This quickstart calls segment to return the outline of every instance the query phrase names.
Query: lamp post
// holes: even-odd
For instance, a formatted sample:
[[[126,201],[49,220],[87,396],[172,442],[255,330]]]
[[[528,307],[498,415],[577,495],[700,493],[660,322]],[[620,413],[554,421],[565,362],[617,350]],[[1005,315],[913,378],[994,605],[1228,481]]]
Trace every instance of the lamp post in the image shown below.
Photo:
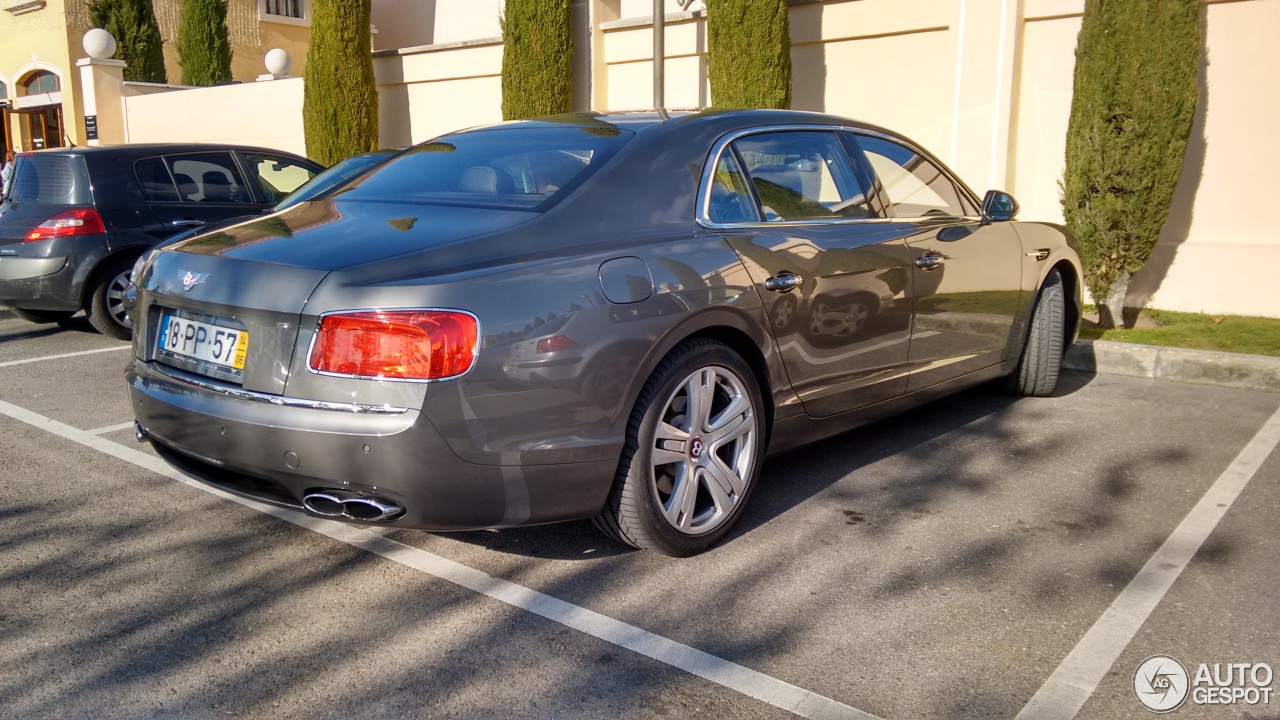
[[[656,112],[664,119],[669,118],[665,106],[665,0],[653,0],[653,85],[654,95],[653,102]],[[682,11],[686,11],[696,0],[676,0]]]

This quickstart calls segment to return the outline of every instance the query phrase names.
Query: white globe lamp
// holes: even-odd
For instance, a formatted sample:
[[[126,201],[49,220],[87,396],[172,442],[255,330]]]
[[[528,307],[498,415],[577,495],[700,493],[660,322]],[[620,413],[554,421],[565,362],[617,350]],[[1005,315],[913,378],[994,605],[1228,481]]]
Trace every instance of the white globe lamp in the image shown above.
[[[283,76],[288,75],[292,67],[292,61],[288,52],[279,48],[275,48],[266,53],[264,63],[268,73],[274,76]]]
[[[117,41],[109,32],[101,28],[95,28],[85,32],[82,43],[84,49],[91,59],[100,60],[110,59],[115,54],[117,47]]]

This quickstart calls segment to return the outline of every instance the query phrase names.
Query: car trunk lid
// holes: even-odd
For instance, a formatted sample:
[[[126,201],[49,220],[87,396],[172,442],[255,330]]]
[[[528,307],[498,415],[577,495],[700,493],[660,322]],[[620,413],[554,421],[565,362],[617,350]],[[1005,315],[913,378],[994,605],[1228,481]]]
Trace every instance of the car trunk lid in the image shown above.
[[[327,273],[322,270],[287,266],[205,254],[163,251],[154,254],[139,282],[139,304],[135,315],[143,322],[135,324],[135,352],[142,360],[158,362],[175,370],[211,378],[257,392],[282,395],[298,332],[298,326],[308,298]],[[247,333],[241,370],[237,371],[233,364],[199,358],[192,342],[174,352],[161,351],[158,343],[162,330],[192,326],[208,328],[210,336],[223,330]],[[186,324],[175,324],[175,318]]]

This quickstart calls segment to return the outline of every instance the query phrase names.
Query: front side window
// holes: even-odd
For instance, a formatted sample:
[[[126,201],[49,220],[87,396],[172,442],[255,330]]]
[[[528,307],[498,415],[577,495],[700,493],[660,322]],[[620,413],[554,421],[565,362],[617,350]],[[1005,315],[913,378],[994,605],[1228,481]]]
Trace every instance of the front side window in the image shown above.
[[[232,203],[249,204],[254,202],[231,154],[224,152],[213,152],[166,156],[165,160],[173,176],[181,201],[222,204]]]
[[[280,201],[309,180],[316,174],[313,170],[292,160],[280,156],[260,153],[245,153],[243,156],[251,172],[255,177],[267,200],[273,204]]]
[[[733,142],[759,199],[761,211],[766,221],[800,221],[804,220],[866,218],[871,216],[864,190],[858,182],[843,148],[833,133],[822,131],[781,131],[750,135]]]
[[[963,217],[966,213],[955,185],[940,168],[910,148],[883,138],[859,136],[857,140],[877,176],[887,197],[886,204],[891,217],[907,218],[936,216],[949,217]]]
[[[508,127],[458,133],[419,145],[387,162],[343,191],[344,200],[397,200],[435,204],[523,210],[543,210],[582,183],[633,136],[632,132],[611,127]]]

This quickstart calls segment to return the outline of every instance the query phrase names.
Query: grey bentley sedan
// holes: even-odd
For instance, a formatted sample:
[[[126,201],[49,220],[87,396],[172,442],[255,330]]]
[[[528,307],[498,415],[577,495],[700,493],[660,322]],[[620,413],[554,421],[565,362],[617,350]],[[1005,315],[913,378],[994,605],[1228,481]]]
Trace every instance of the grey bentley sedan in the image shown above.
[[[837,117],[788,111],[706,111],[682,115],[632,114],[559,116],[460,131],[414,147],[332,195],[168,246],[134,269],[139,292],[132,362],[127,375],[138,435],[184,473],[230,492],[336,520],[439,531],[517,526],[587,518],[618,541],[677,557],[702,552],[730,532],[760,479],[762,459],[1000,376],[1014,394],[1047,395],[1055,389],[1064,349],[1075,339],[1080,311],[1080,268],[1072,237],[1056,224],[1013,221],[1018,205],[1002,191],[979,198],[925,149],[890,131]]]

